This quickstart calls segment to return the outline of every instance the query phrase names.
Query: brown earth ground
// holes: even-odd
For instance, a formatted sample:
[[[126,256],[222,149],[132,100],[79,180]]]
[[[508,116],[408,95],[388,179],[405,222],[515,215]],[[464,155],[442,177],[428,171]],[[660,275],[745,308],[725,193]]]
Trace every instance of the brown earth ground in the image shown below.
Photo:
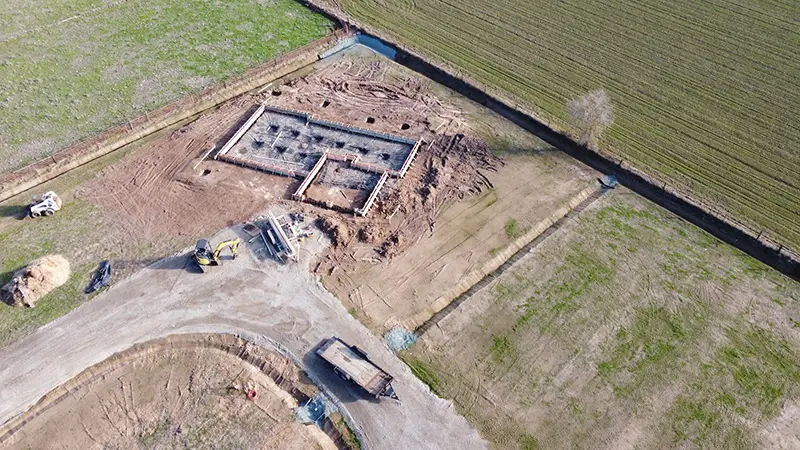
[[[533,251],[424,334],[413,350],[402,355],[414,372],[442,397],[453,399],[459,412],[467,417],[497,449],[564,448],[654,449],[673,448],[800,448],[798,405],[800,398],[800,333],[800,285],[623,188],[605,194],[539,245]]]
[[[227,103],[212,113],[203,115],[193,122],[162,136],[131,157],[100,172],[94,179],[80,188],[76,196],[92,203],[133,243],[146,243],[165,239],[170,241],[184,236],[193,237],[247,219],[265,208],[271,201],[285,197],[292,179],[270,175],[208,160],[198,160],[233,129],[237,123],[259,99],[254,95],[245,95]]]
[[[231,335],[180,335],[138,345],[89,369],[52,393],[15,422],[22,425],[10,436],[6,427],[2,436],[10,448],[200,448],[275,449],[338,449],[333,440],[315,425],[303,425],[293,420],[293,408],[317,392],[316,388],[294,364],[277,353],[252,345]],[[332,425],[329,431],[340,444],[339,448],[348,448]],[[246,389],[254,389],[258,395],[254,400],[248,400]]]

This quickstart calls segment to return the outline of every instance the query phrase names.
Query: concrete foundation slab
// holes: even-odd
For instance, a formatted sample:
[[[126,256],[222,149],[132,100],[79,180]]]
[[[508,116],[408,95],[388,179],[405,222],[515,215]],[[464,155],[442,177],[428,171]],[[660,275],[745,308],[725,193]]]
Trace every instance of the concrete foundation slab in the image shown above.
[[[364,216],[389,177],[402,178],[410,166],[422,141],[417,141],[406,138],[353,127],[328,121],[316,120],[310,115],[302,112],[273,107],[263,103],[222,148],[215,158],[260,170],[295,177],[302,177],[303,181],[293,196],[295,200],[302,201],[306,199],[305,193],[315,180],[320,183],[347,189],[365,190],[369,192],[370,205],[354,209]]]

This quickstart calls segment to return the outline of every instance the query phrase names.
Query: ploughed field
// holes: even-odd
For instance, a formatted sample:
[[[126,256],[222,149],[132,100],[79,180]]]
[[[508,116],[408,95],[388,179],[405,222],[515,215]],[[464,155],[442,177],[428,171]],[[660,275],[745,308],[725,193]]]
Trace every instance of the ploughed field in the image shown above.
[[[305,8],[293,0],[230,0],[223,2],[204,0],[186,2],[175,0],[126,1],[103,0],[9,0],[0,3],[0,171],[7,171],[37,160],[75,142],[136,117],[321,37],[334,26],[326,18]]]
[[[573,1],[539,0],[427,0],[376,2],[369,0],[340,0],[345,11],[363,23],[388,34],[414,50],[449,65],[455,72],[486,86],[530,110],[559,130],[567,130],[564,103],[589,91],[603,87],[611,96],[617,118],[600,147],[631,165],[665,181],[668,185],[716,207],[768,238],[795,250],[800,250],[800,124],[800,22],[800,3],[790,0],[716,0],[704,2],[685,0],[595,0]]]

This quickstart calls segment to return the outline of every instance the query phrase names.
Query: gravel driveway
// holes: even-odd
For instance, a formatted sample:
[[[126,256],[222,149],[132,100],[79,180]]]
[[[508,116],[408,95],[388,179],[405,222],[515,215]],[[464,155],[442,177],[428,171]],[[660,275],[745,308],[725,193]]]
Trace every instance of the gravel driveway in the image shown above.
[[[197,272],[186,256],[168,258],[117,284],[95,299],[22,340],[0,350],[0,421],[4,422],[23,412],[46,393],[70,379],[84,369],[134,344],[177,333],[214,332],[236,333],[255,342],[270,340],[279,343],[300,360],[309,374],[335,395],[356,423],[367,449],[485,449],[487,444],[463,417],[456,413],[450,402],[434,396],[384,344],[349,314],[336,298],[323,289],[308,272],[306,263],[282,266],[270,261],[260,260],[242,247],[236,261],[225,260],[223,265],[203,274]],[[312,351],[324,339],[334,335],[365,349],[373,360],[395,377],[395,388],[402,403],[386,400],[379,402],[362,395],[358,389],[338,378]],[[228,229],[213,237],[212,242],[233,237],[235,231]],[[311,259],[306,248],[303,256],[306,261]],[[320,246],[315,241],[306,247]]]

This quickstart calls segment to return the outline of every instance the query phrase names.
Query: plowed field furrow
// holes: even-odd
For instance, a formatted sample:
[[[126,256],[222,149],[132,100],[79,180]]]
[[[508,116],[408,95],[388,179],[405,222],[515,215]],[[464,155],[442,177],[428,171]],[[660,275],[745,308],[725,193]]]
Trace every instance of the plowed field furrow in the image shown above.
[[[591,36],[583,36],[579,39],[570,39],[574,45],[580,42],[594,42],[598,47],[598,52],[602,52],[604,49],[600,46],[602,42],[596,38],[592,38]],[[730,106],[734,106],[738,108],[747,108],[747,104],[743,102],[735,102]],[[792,123],[787,123],[786,126],[792,128],[792,131],[796,131],[800,130]],[[628,55],[629,58],[634,58],[638,62],[647,62],[639,58],[634,55]],[[714,100],[711,95],[713,91],[707,89],[706,94],[710,100]],[[690,79],[684,77],[684,86],[687,83],[691,83]],[[572,44],[565,44],[565,48],[572,48]],[[754,113],[756,112],[755,108],[751,108],[750,112]],[[680,77],[680,74],[672,74],[671,75]],[[697,88],[700,86],[690,86],[693,88]],[[788,107],[782,111],[789,111]],[[491,18],[491,13],[487,15]],[[732,77],[728,74],[728,78]],[[683,52],[686,52],[685,48]],[[670,78],[666,78],[668,81]]]
[[[800,25],[800,3],[788,0],[712,0],[708,1],[604,0],[567,1],[543,0],[421,0],[378,3],[366,0],[342,0],[342,7],[356,18],[385,32],[412,48],[447,65],[457,72],[524,106],[555,127],[567,131],[564,103],[596,87],[607,90],[616,106],[616,121],[601,145],[602,149],[700,199],[727,210],[727,214],[795,250],[800,249],[800,123]]]
[[[773,168],[776,170],[782,170],[783,166],[781,165],[776,161],[776,166]],[[744,160],[743,158],[735,157],[736,161],[743,162]],[[739,149],[743,152],[746,152],[746,148]],[[760,157],[761,153],[759,151],[759,154],[754,156]],[[750,163],[751,168],[754,168],[752,163],[751,165]]]

